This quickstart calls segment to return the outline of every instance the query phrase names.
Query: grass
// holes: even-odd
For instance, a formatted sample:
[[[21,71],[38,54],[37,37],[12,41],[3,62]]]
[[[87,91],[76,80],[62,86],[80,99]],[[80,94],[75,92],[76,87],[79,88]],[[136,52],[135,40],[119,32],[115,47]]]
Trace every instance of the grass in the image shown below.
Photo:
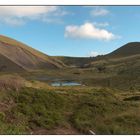
[[[79,87],[62,87],[41,89],[27,88],[28,87],[20,89],[19,91],[8,90],[10,91],[1,91],[1,98],[0,103],[7,104],[10,99],[11,105],[9,106],[5,106],[5,108],[0,108],[0,123],[1,125],[0,130],[0,134],[38,134],[38,130],[44,130],[46,135],[50,132],[56,129],[61,128],[67,129],[70,125],[72,128],[77,130],[76,134],[89,134],[89,130],[91,130],[97,134],[139,134],[140,121],[139,120],[140,114],[138,111],[140,106],[140,102],[130,101],[123,101],[124,98],[128,97],[129,94],[124,96],[120,93],[118,94],[119,91],[106,88]]]
[[[18,96],[13,93],[12,95],[14,98],[15,103],[16,101],[17,106],[13,109],[12,110],[16,110],[16,112],[24,114],[24,116],[28,118],[28,127],[31,129],[35,127],[40,127],[48,129],[50,129],[55,126],[64,124],[63,123],[63,120],[62,111],[65,106],[62,104],[64,104],[64,100],[61,96],[57,95],[55,95],[52,93],[51,92],[47,93],[45,91],[41,90],[27,89],[23,89]],[[15,111],[10,113],[14,114]]]

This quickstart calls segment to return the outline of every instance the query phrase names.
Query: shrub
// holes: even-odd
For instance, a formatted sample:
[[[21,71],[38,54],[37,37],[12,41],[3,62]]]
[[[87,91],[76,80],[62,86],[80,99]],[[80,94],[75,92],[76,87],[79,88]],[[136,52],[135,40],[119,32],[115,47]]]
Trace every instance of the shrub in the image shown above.
[[[99,65],[98,67],[97,65],[97,70],[100,72],[105,72],[106,68],[104,65]]]
[[[5,113],[4,112],[0,112],[0,121],[4,121],[5,119]]]
[[[125,98],[124,97],[124,101],[136,101],[140,100],[140,96],[134,96]]]

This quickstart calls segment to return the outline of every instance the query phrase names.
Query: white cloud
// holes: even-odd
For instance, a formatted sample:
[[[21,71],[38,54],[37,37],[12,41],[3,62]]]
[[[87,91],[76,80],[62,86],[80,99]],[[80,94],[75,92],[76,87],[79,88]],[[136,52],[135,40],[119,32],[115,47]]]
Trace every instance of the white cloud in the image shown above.
[[[5,24],[5,23],[9,25],[15,26],[19,26],[25,24],[25,21],[21,19],[9,17],[7,18],[1,18],[2,21],[0,21],[1,22]]]
[[[65,37],[75,38],[88,39],[94,39],[103,40],[107,40],[107,41],[117,38],[115,37],[117,36],[112,33],[104,29],[102,29],[95,27],[95,25],[89,22],[88,22],[84,24],[79,26],[75,25],[72,25],[66,26],[65,31]]]
[[[56,22],[58,19],[58,18],[67,14],[69,14],[65,11],[63,9],[62,11],[60,7],[56,6],[1,6],[0,9],[0,21],[1,23],[5,23],[11,25],[22,25],[26,23],[27,21],[32,20],[40,20],[45,22],[49,21],[48,22],[52,21]],[[52,18],[57,18],[57,20],[55,20]]]
[[[99,55],[99,53],[94,51],[92,51],[87,55],[90,57],[95,57]]]
[[[109,14],[111,12],[106,9],[99,7],[96,8],[89,13],[93,16],[104,16]]]
[[[54,11],[56,11],[57,7],[55,6],[1,6],[0,9],[0,16],[11,16],[22,17],[26,17],[37,16],[42,14],[47,13]]]

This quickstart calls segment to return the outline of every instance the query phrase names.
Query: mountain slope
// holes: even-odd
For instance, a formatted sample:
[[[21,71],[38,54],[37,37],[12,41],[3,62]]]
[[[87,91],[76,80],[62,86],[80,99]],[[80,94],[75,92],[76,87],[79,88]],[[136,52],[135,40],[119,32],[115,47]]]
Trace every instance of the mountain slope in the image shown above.
[[[106,55],[101,56],[97,56],[94,60],[93,62],[92,60],[92,64],[105,61],[108,63],[112,62],[110,63],[113,64],[111,63],[115,64],[117,64],[115,63],[119,64],[123,62],[125,63],[129,63],[131,61],[139,60],[140,56],[140,42],[132,42],[128,43],[119,48],[112,52]]]
[[[14,64],[14,66],[21,68],[19,69],[28,70],[40,69],[51,68],[60,68],[64,66],[61,62],[55,59],[32,48],[22,43],[10,38],[0,35],[0,54],[2,58],[3,56],[3,62],[5,57],[5,64],[7,64],[9,62]],[[6,65],[7,69],[11,69],[12,68],[7,66],[9,65]],[[2,65],[4,64],[0,63],[0,67],[4,66]],[[3,68],[4,70],[4,67]]]
[[[106,56],[111,57],[124,57],[133,55],[140,54],[140,42],[131,42],[129,43],[128,43],[124,45],[116,50],[106,55]]]
[[[97,65],[105,65],[107,63],[111,65],[114,64],[119,63],[117,64],[124,62],[126,63],[130,61],[132,62],[134,60],[135,63],[135,59],[139,60],[140,52],[140,42],[131,42],[129,43],[128,43],[119,48],[112,52],[106,55],[103,55],[95,57],[80,57],[82,58],[74,57],[55,57],[60,60],[65,64],[69,66],[79,67],[83,68],[81,67],[93,67]]]

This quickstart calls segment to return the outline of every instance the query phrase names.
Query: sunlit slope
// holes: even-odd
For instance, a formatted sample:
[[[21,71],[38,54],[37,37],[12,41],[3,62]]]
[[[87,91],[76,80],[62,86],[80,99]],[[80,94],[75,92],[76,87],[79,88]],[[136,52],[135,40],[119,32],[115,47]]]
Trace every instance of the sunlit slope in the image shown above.
[[[8,60],[12,62],[10,63],[13,63],[19,67],[25,70],[46,69],[44,68],[60,68],[64,66],[61,62],[55,59],[32,48],[22,43],[8,37],[7,37],[0,35],[0,53],[5,59],[5,64],[7,64],[7,61]],[[0,66],[2,66],[2,63],[0,63]],[[11,69],[8,65],[7,66],[8,68]]]

